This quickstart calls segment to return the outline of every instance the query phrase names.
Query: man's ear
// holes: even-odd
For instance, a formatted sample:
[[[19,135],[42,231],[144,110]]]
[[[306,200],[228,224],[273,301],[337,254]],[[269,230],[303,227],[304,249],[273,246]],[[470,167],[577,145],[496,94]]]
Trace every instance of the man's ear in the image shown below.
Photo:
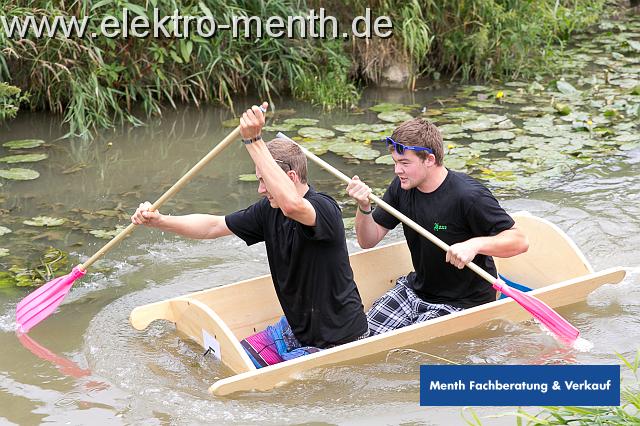
[[[298,176],[296,171],[294,170],[290,170],[286,172],[287,176],[295,183],[299,181],[299,176]]]

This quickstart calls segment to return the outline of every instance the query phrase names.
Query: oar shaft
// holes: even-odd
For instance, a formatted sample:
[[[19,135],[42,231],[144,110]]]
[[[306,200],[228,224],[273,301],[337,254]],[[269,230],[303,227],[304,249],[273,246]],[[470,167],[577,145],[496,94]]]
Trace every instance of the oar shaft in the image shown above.
[[[240,132],[240,127],[238,126],[218,144],[204,157],[195,165],[158,199],[153,204],[150,210],[157,210],[169,199],[179,191],[206,165],[230,144],[239,138]],[[137,225],[131,223],[123,230],[99,250],[90,258],[79,266],[83,270],[85,270],[133,231]]]
[[[396,209],[374,194],[370,194],[369,199],[377,204],[381,208],[389,213],[421,235],[429,240],[445,251],[449,251],[449,245],[444,242],[411,219]],[[302,146],[298,144],[306,156],[315,163],[339,179],[348,184],[351,180],[348,176],[343,173]],[[468,267],[490,283],[493,284],[497,279],[471,261],[466,266]],[[281,132],[276,136],[281,137],[293,141]]]

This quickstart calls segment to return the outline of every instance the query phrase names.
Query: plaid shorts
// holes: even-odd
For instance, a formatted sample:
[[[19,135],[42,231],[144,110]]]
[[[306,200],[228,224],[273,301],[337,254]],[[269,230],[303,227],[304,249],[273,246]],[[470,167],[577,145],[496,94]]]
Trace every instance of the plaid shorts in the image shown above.
[[[397,279],[395,287],[387,292],[382,297],[375,301],[371,308],[367,313],[367,319],[371,336],[425,321],[462,310],[461,308],[445,304],[436,304],[427,302],[421,299],[409,286],[406,275]]]

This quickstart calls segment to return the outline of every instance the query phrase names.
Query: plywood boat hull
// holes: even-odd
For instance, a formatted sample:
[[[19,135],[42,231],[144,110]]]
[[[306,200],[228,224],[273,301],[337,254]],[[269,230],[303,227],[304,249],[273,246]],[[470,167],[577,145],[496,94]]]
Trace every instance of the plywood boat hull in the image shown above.
[[[425,322],[257,370],[239,344],[239,340],[263,329],[283,315],[269,275],[135,308],[131,315],[131,324],[138,329],[144,329],[152,320],[163,319],[174,322],[177,328],[205,348],[213,348],[214,354],[236,374],[218,381],[209,390],[216,395],[227,395],[234,392],[252,390],[267,390],[291,380],[307,370],[356,359],[397,348],[404,347],[472,328],[488,321],[499,319],[518,321],[530,319],[530,314],[511,299],[500,300]],[[559,229],[547,221],[525,214],[514,215],[516,223],[529,237],[531,247],[527,253],[508,259],[495,259],[499,271],[509,277],[533,288],[532,294],[554,308],[568,305],[584,300],[590,292],[602,285],[618,283],[625,277],[623,268],[613,268],[595,273],[575,244]],[[354,254],[350,258],[355,278],[366,309],[379,297],[394,285],[396,278],[412,270],[410,254],[404,241]]]

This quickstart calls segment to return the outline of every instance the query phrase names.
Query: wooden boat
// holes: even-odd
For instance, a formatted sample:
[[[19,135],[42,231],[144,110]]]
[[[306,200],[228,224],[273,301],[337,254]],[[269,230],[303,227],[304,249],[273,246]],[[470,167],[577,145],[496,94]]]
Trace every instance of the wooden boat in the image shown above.
[[[153,320],[162,319],[174,322],[177,329],[212,353],[236,374],[215,382],[209,389],[214,395],[227,395],[238,391],[267,390],[294,379],[301,373],[310,369],[347,361],[459,332],[495,319],[518,321],[530,319],[530,314],[511,299],[503,299],[408,327],[343,345],[268,367],[256,369],[240,345],[239,340],[264,329],[268,325],[275,323],[283,314],[276,296],[270,275],[259,277],[135,308],[130,315],[131,324],[138,330],[144,330]],[[555,308],[582,301],[595,289],[605,284],[616,284],[624,278],[626,272],[621,268],[612,268],[596,273],[570,238],[554,225],[547,221],[524,212],[513,215],[517,225],[529,237],[530,247],[528,252],[508,259],[495,259],[500,273],[512,280],[533,288],[531,294]],[[405,241],[359,252],[349,257],[362,299],[366,310],[380,296],[393,286],[397,277],[412,270],[411,258]]]

